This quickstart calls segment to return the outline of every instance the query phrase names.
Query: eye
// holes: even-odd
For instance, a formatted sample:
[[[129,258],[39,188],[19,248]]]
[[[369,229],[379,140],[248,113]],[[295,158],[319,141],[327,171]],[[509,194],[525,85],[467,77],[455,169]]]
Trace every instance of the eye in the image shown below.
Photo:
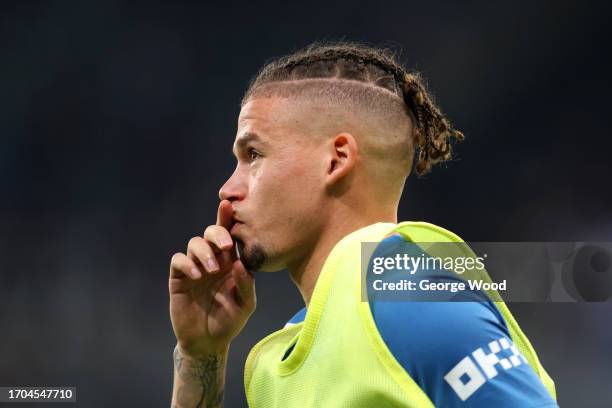
[[[252,148],[249,148],[247,153],[250,160],[252,161],[260,157],[262,156],[259,153],[259,152]]]

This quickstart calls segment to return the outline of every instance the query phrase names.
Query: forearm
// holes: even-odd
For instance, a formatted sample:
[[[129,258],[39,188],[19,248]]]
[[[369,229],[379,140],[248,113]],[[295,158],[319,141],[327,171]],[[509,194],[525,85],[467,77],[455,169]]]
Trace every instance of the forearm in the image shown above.
[[[204,357],[192,358],[182,355],[177,345],[174,351],[174,378],[171,408],[190,408],[194,407],[203,408],[223,407],[223,402],[227,356],[227,350],[219,353],[212,353]]]

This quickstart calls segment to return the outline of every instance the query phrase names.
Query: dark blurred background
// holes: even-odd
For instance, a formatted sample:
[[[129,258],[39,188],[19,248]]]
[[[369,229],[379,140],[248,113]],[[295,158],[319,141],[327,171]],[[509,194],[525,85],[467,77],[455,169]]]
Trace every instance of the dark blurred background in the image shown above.
[[[410,178],[403,199],[399,218],[440,224],[473,241],[612,241],[610,130],[610,3],[553,1],[507,2],[289,2],[274,4],[244,3],[89,1],[35,2],[23,1],[0,4],[0,255],[2,276],[0,286],[0,385],[76,385],[79,406],[168,406],[171,392],[173,335],[168,314],[167,275],[171,254],[184,250],[189,239],[215,220],[218,189],[235,168],[231,151],[240,99],[250,78],[264,62],[316,40],[347,39],[400,48],[406,66],[422,71],[444,111],[467,136],[454,162],[424,178]],[[561,407],[612,407],[612,306],[608,303],[526,303],[509,305],[556,383]],[[258,309],[231,349],[226,392],[226,407],[245,407],[242,371],[247,351],[260,338],[283,325],[302,305],[301,297],[285,273],[257,275]]]

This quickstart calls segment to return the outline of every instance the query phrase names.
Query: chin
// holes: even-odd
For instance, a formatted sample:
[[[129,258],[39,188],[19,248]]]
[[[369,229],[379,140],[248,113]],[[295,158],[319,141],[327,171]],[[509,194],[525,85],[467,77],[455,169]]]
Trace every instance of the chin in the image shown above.
[[[267,254],[259,245],[247,244],[239,238],[236,242],[237,247],[240,258],[246,269],[252,272],[255,271],[260,271],[265,264],[267,259]]]
[[[279,262],[277,257],[270,256],[270,253],[261,246],[257,244],[247,244],[240,240],[237,240],[238,250],[240,258],[247,270],[251,271],[268,272],[274,272],[279,271],[285,268],[285,265]]]

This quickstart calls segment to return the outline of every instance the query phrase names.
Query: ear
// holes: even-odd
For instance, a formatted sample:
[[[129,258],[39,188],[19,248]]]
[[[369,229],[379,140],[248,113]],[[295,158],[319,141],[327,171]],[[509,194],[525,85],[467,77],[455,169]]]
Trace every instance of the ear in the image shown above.
[[[334,138],[331,139],[329,160],[327,168],[327,183],[329,187],[336,184],[348,175],[353,170],[357,163],[359,150],[355,138],[349,133],[338,133]]]

